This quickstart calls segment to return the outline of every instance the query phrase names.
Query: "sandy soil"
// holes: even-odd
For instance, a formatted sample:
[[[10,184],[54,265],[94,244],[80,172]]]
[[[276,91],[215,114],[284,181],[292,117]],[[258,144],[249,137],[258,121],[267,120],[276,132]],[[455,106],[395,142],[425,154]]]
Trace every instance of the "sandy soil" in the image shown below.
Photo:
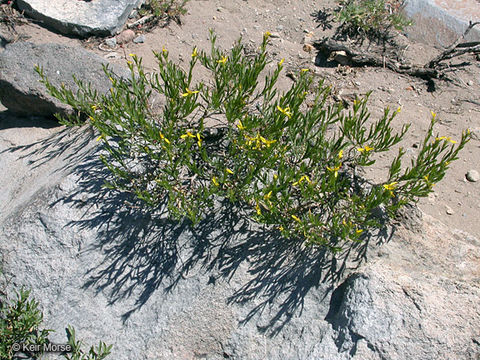
[[[448,74],[454,82],[438,82],[435,92],[430,92],[424,80],[397,74],[384,68],[356,68],[343,73],[338,71],[337,66],[317,66],[320,56],[316,50],[305,52],[302,44],[305,33],[312,32],[315,40],[332,34],[335,24],[328,20],[326,24],[320,24],[312,14],[321,10],[332,8],[335,4],[332,0],[312,1],[265,0],[191,0],[187,5],[188,13],[182,18],[183,26],[172,22],[167,28],[157,28],[145,34],[145,42],[141,44],[130,43],[107,51],[99,39],[81,40],[61,36],[34,23],[18,26],[16,31],[26,36],[33,42],[55,42],[86,47],[115,63],[125,63],[127,54],[134,53],[143,58],[143,63],[150,72],[157,66],[151,50],[159,51],[166,46],[173,58],[184,64],[188,62],[193,46],[209,49],[208,29],[213,28],[218,36],[218,45],[228,48],[240,35],[247,44],[258,45],[267,30],[275,34],[270,51],[273,60],[285,59],[286,69],[309,68],[332,85],[337,93],[346,98],[373,91],[370,98],[370,109],[374,118],[378,118],[387,106],[395,109],[401,105],[402,110],[396,119],[395,126],[399,128],[405,123],[410,123],[411,127],[403,143],[409,156],[414,156],[429,124],[431,111],[437,112],[439,121],[435,132],[458,140],[463,129],[469,128],[474,131],[474,138],[469,142],[457,161],[453,163],[445,179],[434,187],[434,193],[428,198],[419,200],[419,207],[428,214],[442,221],[450,227],[464,230],[476,236],[480,236],[480,222],[476,220],[480,207],[480,182],[468,182],[464,176],[471,168],[480,171],[480,105],[480,62],[471,55],[452,60],[453,65],[467,60],[471,65],[458,68]],[[420,43],[411,43],[404,39],[408,44],[405,56],[413,63],[422,64],[439,53],[439,49]],[[374,178],[384,171],[393,154],[384,154],[366,176]],[[291,82],[284,71],[279,85],[288,86]]]

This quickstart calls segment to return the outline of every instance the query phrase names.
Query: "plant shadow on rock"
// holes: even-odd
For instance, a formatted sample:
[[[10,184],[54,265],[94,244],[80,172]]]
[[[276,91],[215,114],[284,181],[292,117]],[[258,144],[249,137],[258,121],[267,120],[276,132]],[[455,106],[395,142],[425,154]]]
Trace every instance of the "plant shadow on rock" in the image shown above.
[[[66,136],[71,129],[67,129],[43,142],[43,146],[32,151],[46,154],[30,165],[36,166],[64,152],[70,145],[69,165],[65,166],[79,177],[74,191],[64,195],[50,204],[63,203],[81,209],[85,212],[81,219],[71,221],[69,225],[84,230],[93,230],[97,233],[95,241],[84,251],[103,254],[98,264],[86,270],[87,280],[84,285],[84,289],[93,288],[98,293],[103,292],[112,304],[131,297],[135,298],[134,306],[122,315],[124,322],[160,290],[170,292],[180,283],[189,277],[189,272],[201,272],[213,284],[218,280],[230,281],[243,262],[248,264],[248,278],[225,300],[231,305],[248,306],[250,302],[255,305],[240,322],[244,324],[267,310],[273,315],[265,326],[257,328],[274,337],[303,306],[304,300],[310,290],[320,287],[325,290],[324,298],[328,297],[347,271],[357,267],[366,259],[367,249],[390,240],[394,229],[386,227],[375,234],[366,234],[362,242],[352,242],[350,247],[335,255],[322,248],[305,246],[299,239],[285,239],[276,231],[267,229],[247,219],[246,210],[239,205],[233,205],[226,201],[217,205],[216,209],[193,229],[187,220],[175,221],[168,219],[166,211],[160,209],[153,211],[128,194],[106,189],[103,185],[109,176],[98,156],[101,149],[90,145],[89,150],[84,149],[94,136]]]

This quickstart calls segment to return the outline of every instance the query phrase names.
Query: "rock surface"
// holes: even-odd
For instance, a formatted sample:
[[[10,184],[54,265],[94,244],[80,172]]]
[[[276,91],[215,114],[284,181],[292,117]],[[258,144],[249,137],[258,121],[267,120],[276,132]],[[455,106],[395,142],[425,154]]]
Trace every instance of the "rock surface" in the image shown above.
[[[107,92],[111,85],[103,70],[103,64],[107,64],[106,60],[81,48],[72,47],[56,44],[43,44],[39,45],[26,42],[19,42],[7,46],[5,50],[0,53],[0,102],[15,114],[28,116],[32,115],[45,116],[51,116],[56,113],[64,114],[70,112],[70,107],[60,102],[48,94],[45,86],[39,82],[40,77],[34,70],[36,65],[43,67],[45,74],[54,85],[58,86],[62,83],[74,91],[78,89],[72,77],[74,75],[86,83],[90,83],[101,93]],[[118,76],[128,76],[128,72],[118,67],[111,67]]]
[[[111,35],[122,28],[132,10],[141,3],[141,0],[98,0],[90,1],[68,0],[17,0],[18,7],[28,15],[35,19],[42,21],[44,25],[52,28],[64,34],[84,37],[94,35],[102,36]]]
[[[407,35],[412,40],[430,44],[445,48],[449,46],[462,35],[468,26],[470,21],[474,22],[480,20],[480,3],[476,0],[464,0],[460,1],[454,0],[406,0],[405,13],[415,21],[412,26],[406,28]],[[480,28],[476,25],[464,41],[480,41]]]
[[[11,279],[10,287],[25,285],[31,289],[45,311],[45,327],[55,329],[54,342],[65,342],[64,329],[68,323],[76,327],[78,337],[92,344],[101,340],[114,345],[112,358],[117,359],[362,359],[476,359],[480,350],[480,242],[466,233],[453,230],[427,216],[421,221],[410,213],[408,222],[397,228],[390,241],[369,254],[369,262],[336,283],[329,280],[333,263],[237,217],[231,208],[217,213],[194,230],[132,205],[132,200],[121,194],[107,192],[101,185],[107,176],[98,159],[95,138],[88,130],[50,129],[26,129],[30,142],[5,124],[0,133],[0,151],[6,154],[4,178],[21,179],[25,174],[28,184],[17,181],[6,190],[10,195],[0,210],[0,248],[6,277]],[[23,193],[26,188],[30,190],[20,200],[13,195]]]

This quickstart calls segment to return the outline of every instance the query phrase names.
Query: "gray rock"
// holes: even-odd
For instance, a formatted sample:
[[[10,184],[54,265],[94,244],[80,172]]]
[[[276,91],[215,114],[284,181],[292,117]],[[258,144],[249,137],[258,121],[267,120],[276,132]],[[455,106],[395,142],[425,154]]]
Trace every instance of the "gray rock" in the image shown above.
[[[78,337],[91,345],[101,340],[113,344],[112,359],[311,359],[347,360],[382,359],[476,359],[480,329],[480,289],[477,268],[480,255],[480,241],[469,234],[453,230],[428,216],[423,216],[422,231],[411,232],[409,223],[396,229],[390,242],[378,249],[370,248],[367,253],[369,261],[347,277],[330,270],[342,266],[292,241],[287,241],[236,215],[232,209],[221,210],[218,203],[214,215],[194,229],[165,219],[163,215],[136,206],[132,199],[101,187],[108,176],[98,158],[95,136],[86,129],[53,130],[46,134],[44,129],[28,128],[31,143],[18,137],[18,131],[0,130],[0,150],[5,179],[18,179],[7,186],[8,199],[0,193],[0,220],[0,254],[9,292],[22,285],[29,287],[44,309],[45,327],[57,330],[50,340],[65,343],[64,329],[68,323],[76,328]],[[329,280],[331,275],[338,275],[338,281]],[[48,158],[42,151],[49,148]],[[13,143],[17,150],[9,150]]]
[[[142,33],[142,35],[140,35],[133,39],[133,42],[137,44],[140,43],[144,43],[145,41],[145,37]]]
[[[404,12],[413,19],[413,25],[406,28],[405,31],[410,40],[422,42],[427,44],[445,48],[449,46],[463,34],[470,21],[475,22],[480,16],[480,12],[479,5],[477,0],[463,0],[460,7],[456,0],[446,0],[442,1],[428,0],[406,0]],[[465,39],[465,41],[480,41],[480,29],[475,26]]]
[[[140,0],[98,0],[88,1],[74,0],[66,2],[62,0],[18,0],[16,3],[20,9],[33,18],[39,20],[48,27],[50,27],[64,34],[86,37],[92,35],[97,35],[101,36],[112,35],[122,28],[133,8],[139,4]]]
[[[40,77],[34,70],[36,65],[43,67],[44,73],[54,85],[58,86],[62,83],[76,92],[77,87],[73,80],[73,75],[85,82],[90,83],[101,93],[107,92],[111,85],[103,70],[102,64],[109,64],[100,57],[83,49],[56,44],[35,44],[24,42],[19,42],[7,46],[5,50],[0,54],[0,100],[4,106],[14,113],[26,116],[32,115],[51,116],[56,113],[64,114],[69,112],[70,108],[49,95],[45,86],[39,82]],[[115,66],[111,66],[117,75],[128,76],[127,71]]]
[[[478,171],[474,170],[469,170],[466,175],[466,179],[471,182],[476,182],[480,180],[480,175]]]
[[[105,43],[108,47],[112,48],[115,48],[117,44],[116,38],[114,37],[110,38],[105,39]]]

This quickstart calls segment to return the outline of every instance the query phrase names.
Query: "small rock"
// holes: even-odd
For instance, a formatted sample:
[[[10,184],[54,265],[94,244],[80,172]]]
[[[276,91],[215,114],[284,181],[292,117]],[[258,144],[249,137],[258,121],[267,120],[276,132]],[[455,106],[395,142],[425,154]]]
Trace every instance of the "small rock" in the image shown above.
[[[304,43],[303,48],[304,51],[309,53],[313,51],[314,49],[313,45],[309,44],[305,44]]]
[[[312,33],[307,33],[303,38],[303,43],[306,44],[313,44],[314,34]]]
[[[284,27],[283,25],[278,25],[276,28],[277,31],[283,31]]]
[[[135,33],[133,30],[129,29],[122,31],[118,36],[117,34],[116,40],[118,44],[125,44],[131,41],[135,38]]]
[[[476,182],[480,180],[480,175],[478,171],[474,170],[469,170],[466,175],[466,179],[471,182]]]
[[[137,44],[140,43],[144,43],[145,41],[145,37],[142,33],[142,35],[140,35],[133,39],[133,42]]]
[[[275,33],[271,33],[270,37],[273,38],[279,38],[281,37],[279,33],[273,32]]]
[[[454,213],[453,209],[451,209],[447,204],[446,209],[446,214],[451,215],[455,214]]]
[[[474,82],[472,80],[468,80],[467,83],[468,86],[473,86]]]
[[[105,39],[105,43],[108,47],[113,48],[115,48],[117,44],[117,41],[115,37],[111,37],[113,38],[109,38]]]

